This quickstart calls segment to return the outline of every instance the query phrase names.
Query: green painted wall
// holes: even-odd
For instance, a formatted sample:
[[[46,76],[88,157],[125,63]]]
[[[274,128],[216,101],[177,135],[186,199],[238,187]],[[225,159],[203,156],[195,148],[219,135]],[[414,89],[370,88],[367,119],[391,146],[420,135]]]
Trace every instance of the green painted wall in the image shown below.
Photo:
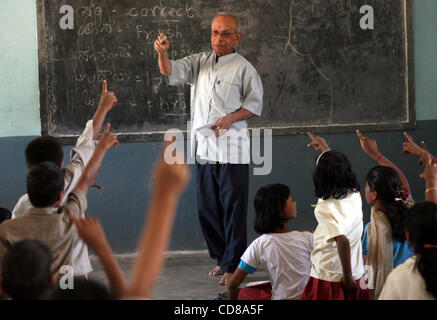
[[[437,119],[437,39],[436,35],[437,31],[437,0],[415,0],[413,8],[414,12],[414,35],[415,39],[414,43],[415,61],[415,75],[416,97],[416,104],[417,120],[426,120]]]
[[[41,135],[40,123],[39,102],[38,63],[36,18],[36,2],[29,0],[0,0],[0,7],[0,119],[2,119],[0,127],[0,137],[11,136],[18,136]]]

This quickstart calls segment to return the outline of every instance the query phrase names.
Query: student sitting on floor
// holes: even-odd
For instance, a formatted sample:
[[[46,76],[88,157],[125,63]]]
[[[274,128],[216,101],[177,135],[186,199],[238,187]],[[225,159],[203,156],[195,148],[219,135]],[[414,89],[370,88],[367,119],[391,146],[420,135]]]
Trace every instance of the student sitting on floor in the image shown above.
[[[108,124],[98,144],[94,153],[82,174],[75,188],[69,195],[65,204],[60,206],[64,193],[64,175],[60,167],[50,162],[42,162],[32,167],[27,176],[27,192],[33,206],[21,217],[4,222],[0,226],[0,263],[8,249],[18,242],[25,239],[36,239],[46,243],[52,252],[53,258],[51,270],[55,276],[63,265],[73,266],[74,251],[77,247],[79,239],[74,225],[68,217],[81,218],[87,206],[86,194],[89,188],[95,184],[97,174],[104,156],[109,149],[118,143],[116,136],[109,132],[110,125]]]
[[[405,133],[408,141],[403,143],[403,150],[405,154],[412,154],[418,156],[420,159],[419,163],[425,163],[425,170],[420,176],[425,179],[425,199],[427,202],[417,204],[407,212],[405,220],[406,232],[406,237],[414,249],[415,255],[393,270],[389,275],[379,297],[380,300],[426,300],[437,299],[437,190],[437,159],[428,151],[416,145],[411,137]]]
[[[27,146],[25,152],[26,162],[28,169],[37,164],[46,161],[52,162],[64,170],[64,192],[61,205],[65,203],[70,192],[75,188],[76,184],[89,160],[95,151],[96,140],[97,140],[107,113],[116,105],[117,99],[113,92],[107,92],[107,82],[104,81],[99,105],[92,119],[88,121],[84,130],[77,140],[76,145],[72,150],[70,156],[70,162],[64,168],[62,144],[54,137],[48,136],[42,136],[31,141]],[[73,265],[76,275],[85,275],[93,270],[92,269],[88,254],[88,249],[82,240],[78,240],[77,247],[73,249]],[[12,219],[22,216],[32,207],[28,194],[24,194],[19,200],[12,211]]]
[[[378,149],[376,141],[368,138],[364,136],[357,130],[361,145],[365,153],[378,162],[381,165],[371,169],[366,176],[366,181],[365,196],[368,203],[372,205],[370,221],[365,227],[362,243],[366,264],[370,266],[371,276],[368,277],[368,285],[373,298],[377,299],[388,275],[394,268],[401,264],[414,254],[413,250],[409,245],[405,237],[404,226],[405,212],[414,204],[408,182],[405,176],[399,168],[382,154]]]
[[[361,241],[363,230],[363,220],[362,203],[359,184],[348,160],[341,152],[331,151],[324,139],[308,133],[312,140],[308,146],[323,151],[316,160],[316,167],[313,177],[315,195],[319,198],[314,211],[318,224],[314,234],[314,249],[311,255],[312,264],[310,277],[302,295],[301,300],[369,300],[369,290],[360,288],[360,281],[364,274]]]
[[[262,235],[253,241],[243,254],[239,265],[227,285],[228,297],[233,300],[237,299],[241,300],[286,299],[294,300],[299,299],[307,282],[311,268],[310,256],[313,249],[313,234],[309,232],[292,231],[288,226],[288,222],[296,218],[296,203],[292,198],[288,187],[281,184],[273,184],[260,188],[255,197],[254,203],[256,215],[255,222],[255,231]],[[253,273],[260,265],[269,273],[270,282],[258,286],[242,288],[238,293],[238,288],[247,275]]]
[[[415,252],[415,255],[393,270],[389,275],[379,297],[380,300],[437,300],[437,205],[431,201],[417,204],[407,212],[405,221],[406,229],[406,237],[413,247]]]
[[[1,287],[3,294],[11,299],[18,300],[33,300],[43,298],[50,290],[53,285],[55,280],[51,272],[51,266],[52,256],[51,251],[46,244],[38,240],[24,240],[18,242],[10,248],[3,260],[1,268]]]

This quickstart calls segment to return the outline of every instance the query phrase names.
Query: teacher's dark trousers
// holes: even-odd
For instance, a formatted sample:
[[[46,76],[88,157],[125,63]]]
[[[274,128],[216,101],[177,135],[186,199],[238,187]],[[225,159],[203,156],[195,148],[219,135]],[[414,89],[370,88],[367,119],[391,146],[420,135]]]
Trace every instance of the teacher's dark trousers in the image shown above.
[[[202,231],[205,238],[210,256],[217,261],[223,272],[234,272],[238,265],[241,257],[247,246],[247,212],[248,200],[249,164],[202,164],[196,163],[197,201],[199,218]]]

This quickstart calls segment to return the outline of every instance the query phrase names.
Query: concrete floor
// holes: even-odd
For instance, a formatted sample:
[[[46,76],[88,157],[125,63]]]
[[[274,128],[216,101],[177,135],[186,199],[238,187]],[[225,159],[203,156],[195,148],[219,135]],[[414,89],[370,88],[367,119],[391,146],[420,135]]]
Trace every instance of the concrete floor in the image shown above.
[[[211,277],[207,274],[215,265],[216,262],[210,258],[207,251],[179,251],[177,252],[170,252],[166,254],[165,266],[163,271],[156,284],[152,298],[155,300],[214,300],[217,293],[225,292],[226,288],[217,284],[221,276]],[[91,256],[90,258],[94,271],[89,275],[91,279],[95,279],[108,286],[107,278],[99,261],[96,256]],[[135,255],[123,255],[115,256],[127,279],[129,278]],[[268,276],[265,270],[260,269],[253,274],[247,276],[242,286],[249,282],[268,280]]]

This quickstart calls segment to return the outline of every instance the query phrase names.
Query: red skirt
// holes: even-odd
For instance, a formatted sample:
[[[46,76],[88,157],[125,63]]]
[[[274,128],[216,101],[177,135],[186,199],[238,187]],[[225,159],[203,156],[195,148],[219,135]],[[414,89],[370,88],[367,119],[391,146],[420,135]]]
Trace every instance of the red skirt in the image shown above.
[[[265,282],[260,284],[252,286],[247,287],[240,289],[238,296],[238,300],[271,300],[272,293],[272,287],[270,282]]]
[[[368,289],[362,289],[360,285],[360,279],[355,281],[356,283],[356,287],[354,291],[349,292],[345,292],[341,282],[332,282],[321,280],[316,278],[310,277],[302,295],[300,300],[370,300],[370,294]]]

